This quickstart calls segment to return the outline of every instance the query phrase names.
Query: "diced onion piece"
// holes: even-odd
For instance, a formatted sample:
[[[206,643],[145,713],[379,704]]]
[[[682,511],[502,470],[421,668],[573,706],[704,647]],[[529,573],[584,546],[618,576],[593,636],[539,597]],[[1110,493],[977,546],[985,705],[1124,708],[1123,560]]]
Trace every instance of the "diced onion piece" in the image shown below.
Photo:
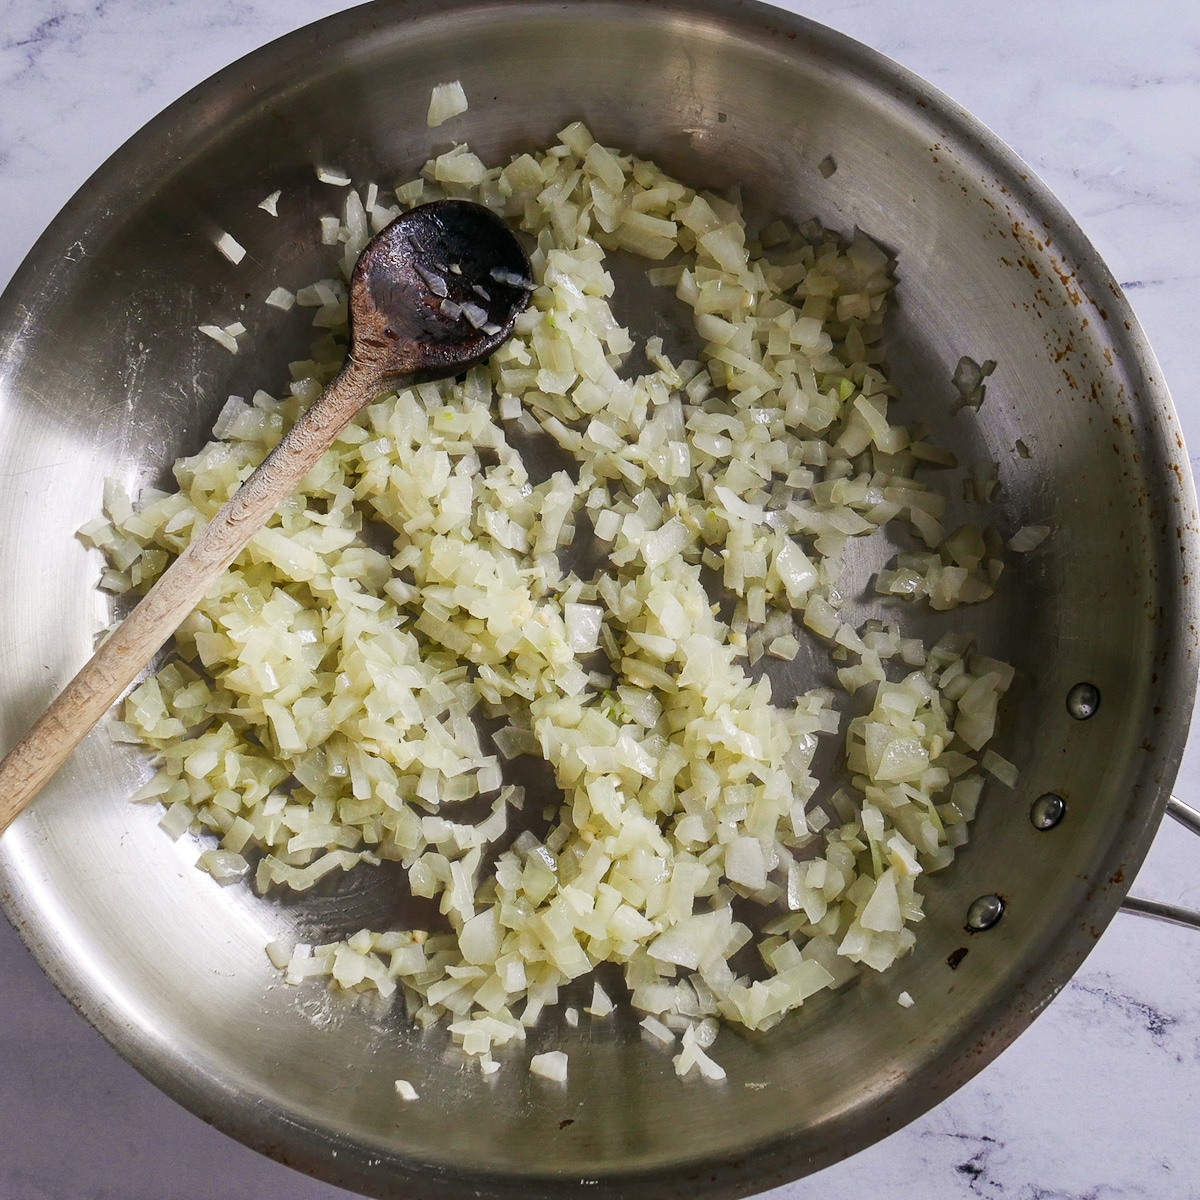
[[[217,248],[230,262],[236,265],[240,263],[247,253],[246,249],[228,232],[222,232],[215,242]]]
[[[675,1040],[675,1035],[671,1030],[653,1015],[648,1015],[639,1024],[652,1040],[663,1045],[672,1045]]]
[[[274,966],[279,970],[285,970],[292,956],[293,946],[288,943],[278,940],[274,940],[266,945],[265,949],[268,957]]]
[[[894,869],[889,868],[876,882],[870,898],[860,917],[863,928],[878,932],[897,932],[904,927],[903,917],[899,906]]]
[[[551,1051],[531,1056],[529,1070],[531,1074],[557,1082],[565,1083],[567,1079],[568,1065],[568,1057],[565,1052],[557,1051]]]
[[[687,1075],[696,1068],[704,1078],[717,1082],[727,1078],[724,1069],[706,1054],[704,1049],[700,1046],[693,1028],[689,1026],[685,1031],[682,1040],[683,1049],[673,1060],[676,1072],[681,1078]]]
[[[457,81],[435,85],[432,90],[427,115],[427,127],[438,127],[449,119],[468,110],[468,103],[461,82]]]
[[[177,801],[170,805],[163,817],[159,820],[159,825],[173,840],[177,840],[188,830],[194,818],[191,810],[183,802]]]
[[[775,638],[767,645],[767,653],[774,657],[787,661],[793,661],[799,652],[800,644],[797,639],[789,634]]]
[[[1015,787],[1019,779],[1019,771],[1015,765],[990,749],[984,752],[980,765],[1000,782],[1010,789]]]
[[[598,649],[604,611],[601,606],[578,603],[566,603],[564,607],[564,617],[566,628],[568,645],[576,654],[588,654]]]
[[[814,564],[797,544],[788,539],[775,555],[775,567],[785,588],[789,601],[796,606],[801,606],[811,590],[816,586],[819,580],[819,575]]]
[[[197,866],[209,873],[219,884],[226,885],[239,881],[249,872],[249,865],[242,855],[229,850],[211,849],[202,853],[198,859]]]
[[[219,326],[205,324],[198,327],[199,331],[217,342],[233,354],[237,354],[239,349],[237,339]]]
[[[656,531],[643,536],[640,547],[643,559],[648,569],[660,566],[679,553],[691,540],[690,533],[678,518],[673,518]]]
[[[1017,530],[1007,544],[1012,551],[1019,553],[1028,553],[1038,546],[1051,533],[1051,527],[1043,525],[1026,525]]]
[[[599,983],[594,983],[591,1004],[584,1011],[593,1017],[600,1018],[610,1015],[614,1010],[614,1005]]]
[[[268,295],[265,300],[266,305],[278,308],[284,311],[288,311],[295,305],[296,299],[294,293],[281,286],[276,286]]]

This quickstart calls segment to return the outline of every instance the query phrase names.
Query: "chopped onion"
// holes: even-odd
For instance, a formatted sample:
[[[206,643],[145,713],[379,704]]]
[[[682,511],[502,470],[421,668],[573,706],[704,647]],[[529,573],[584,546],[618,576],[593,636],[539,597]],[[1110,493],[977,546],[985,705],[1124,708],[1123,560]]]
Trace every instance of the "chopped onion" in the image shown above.
[[[1020,528],[1007,543],[1010,549],[1018,553],[1026,553],[1037,547],[1051,533],[1051,527],[1043,525],[1027,525]]]
[[[1019,777],[1019,772],[1015,765],[990,749],[984,752],[980,765],[998,780],[1010,789],[1015,787]]]
[[[236,265],[240,263],[247,253],[246,249],[227,232],[223,232],[215,243],[218,250],[231,262]]]
[[[316,175],[319,181],[328,184],[341,187],[348,186],[351,182],[351,177],[340,169],[321,166],[316,166]]]
[[[988,749],[1013,672],[952,632],[930,647],[880,620],[853,627],[841,600],[851,541],[904,521],[917,536],[876,579],[876,592],[943,610],[987,599],[1003,564],[1004,546],[993,526],[946,524],[946,498],[916,474],[954,458],[891,419],[891,384],[876,357],[891,286],[889,256],[860,232],[849,242],[815,225],[749,236],[736,198],[699,194],[650,164],[600,144],[576,121],[549,150],[490,168],[464,145],[451,148],[394,193],[402,206],[450,195],[477,198],[524,224],[536,244],[530,304],[493,358],[458,380],[409,386],[367,405],[176,635],[183,654],[129,694],[118,734],[156,749],[163,763],[137,797],[162,806],[169,835],[201,830],[215,842],[198,864],[226,883],[253,873],[256,889],[307,890],[332,873],[397,862],[412,893],[438,905],[448,929],[363,930],[322,946],[274,944],[269,956],[291,986],[316,978],[343,990],[405,996],[419,1027],[440,1021],[485,1075],[499,1069],[494,1049],[524,1038],[572,982],[611,961],[649,1038],[676,1048],[675,1071],[721,1081],[725,1071],[708,1055],[722,1020],[766,1031],[815,994],[909,953],[921,918],[923,876],[949,864],[965,841],[989,773],[1011,786],[1017,769]],[[280,393],[227,401],[208,446],[176,464],[177,495],[106,488],[105,513],[80,533],[107,556],[103,585],[119,592],[149,585],[336,374],[347,331],[347,281],[370,232],[388,217],[372,184],[319,221],[330,277],[267,297],[275,308],[306,307],[320,337]],[[672,263],[652,275],[693,310],[701,351],[689,359],[648,338],[640,374],[621,370],[636,344],[615,314],[607,254],[620,248]],[[785,701],[756,663],[797,660],[803,638],[831,653],[841,692],[817,689]],[[424,280],[446,316],[498,334],[483,306],[449,299],[459,263],[433,264]],[[563,795],[544,808],[504,781],[523,754],[544,758]],[[818,741],[839,738],[844,784],[816,803]],[[533,475],[522,453],[524,437],[551,438],[569,467]],[[995,463],[970,467],[971,495],[986,502],[998,482]],[[565,1081],[565,1052],[533,1055],[531,1072]],[[593,977],[591,1017],[610,1016],[615,1002]],[[202,328],[235,353],[243,325]],[[496,286],[526,288],[525,279],[493,271]],[[988,363],[959,380],[981,389]],[[348,187],[349,176],[321,168],[323,181]],[[854,692],[854,716],[837,711]]]
[[[652,1040],[664,1045],[672,1045],[675,1040],[675,1034],[665,1025],[653,1016],[647,1016],[639,1024]]]
[[[219,884],[226,885],[241,880],[249,871],[249,864],[241,855],[231,851],[215,849],[202,852],[196,865],[209,873]]]
[[[296,300],[295,294],[281,286],[277,286],[268,295],[265,300],[266,304],[288,312],[295,304]]]
[[[552,1051],[544,1053],[532,1055],[528,1068],[531,1074],[557,1082],[565,1083],[567,1079],[568,1057],[565,1052],[557,1051]]]
[[[610,1015],[614,1010],[614,1005],[598,982],[593,987],[593,994],[590,1006],[585,1008],[585,1012],[594,1017],[600,1018]]]
[[[484,308],[471,302],[465,302],[459,306],[462,314],[474,328],[480,329],[488,323],[488,314]]]
[[[468,110],[468,103],[460,81],[453,82],[437,85],[432,89],[427,116],[427,126],[432,127],[440,126],[447,120]]]
[[[237,354],[239,349],[236,337],[220,327],[212,325],[200,325],[199,331],[217,342],[233,354]]]

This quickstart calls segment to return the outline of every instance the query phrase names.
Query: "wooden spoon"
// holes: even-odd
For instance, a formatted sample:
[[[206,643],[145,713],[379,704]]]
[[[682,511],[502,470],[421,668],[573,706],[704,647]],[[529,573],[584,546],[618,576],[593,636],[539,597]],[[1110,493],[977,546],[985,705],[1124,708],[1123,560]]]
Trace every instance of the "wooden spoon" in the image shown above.
[[[397,218],[367,245],[350,280],[350,352],[340,372],[258,468],[175,561],[0,764],[0,834],[16,818],[131,683],[280,504],[291,493],[352,418],[391,382],[422,382],[454,375],[485,359],[509,336],[533,286],[526,254],[504,222],[486,208],[466,201],[447,200],[420,206]]]

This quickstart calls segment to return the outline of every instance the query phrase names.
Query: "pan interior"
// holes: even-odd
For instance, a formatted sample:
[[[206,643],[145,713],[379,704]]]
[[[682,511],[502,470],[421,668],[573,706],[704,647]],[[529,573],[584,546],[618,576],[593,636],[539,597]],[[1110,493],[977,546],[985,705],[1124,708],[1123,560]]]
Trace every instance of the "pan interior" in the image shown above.
[[[1015,556],[988,604],[941,615],[887,607],[869,596],[869,577],[886,553],[877,545],[855,569],[854,616],[883,615],[928,638],[950,629],[971,631],[982,650],[1019,668],[997,749],[1022,770],[1015,790],[990,785],[969,845],[946,874],[928,879],[917,950],[892,970],[815,1001],[765,1037],[722,1033],[714,1053],[729,1074],[723,1085],[676,1079],[669,1058],[643,1041],[632,1013],[570,1029],[552,1014],[509,1066],[485,1083],[439,1030],[414,1031],[399,1009],[283,983],[263,955],[264,942],[302,930],[311,940],[404,919],[397,878],[384,870],[298,902],[263,901],[193,870],[196,848],[159,832],[156,812],[124,801],[148,771],[144,759],[95,732],[0,846],[7,911],[60,987],[135,1066],[206,1119],[284,1161],[373,1194],[449,1194],[467,1182],[481,1194],[539,1194],[581,1179],[622,1195],[754,1191],[821,1166],[894,1130],[959,1085],[1018,1034],[1070,975],[1114,910],[1147,847],[1180,753],[1193,687],[1190,594],[1179,578],[1190,563],[1191,486],[1168,399],[1130,312],[1076,227],[1002,146],[909,75],[829,31],[754,5],[597,3],[564,5],[513,0],[503,5],[379,3],[332,18],[239,62],[159,117],[98,173],[39,243],[0,308],[0,576],[6,581],[2,739],[9,745],[86,657],[108,614],[93,560],[72,536],[98,509],[106,475],[137,488],[162,482],[174,457],[200,448],[227,395],[277,390],[311,332],[261,305],[276,283],[294,289],[329,271],[316,218],[335,211],[341,194],[316,180],[314,163],[387,185],[411,177],[431,152],[464,140],[488,162],[549,143],[568,120],[583,119],[599,140],[651,158],[695,187],[740,186],[753,211],[865,231],[898,257],[899,287],[888,352],[906,420],[925,419],[962,463],[997,462],[1001,488],[989,515],[1007,535],[1026,523],[1051,524],[1054,533],[1034,555]],[[952,371],[961,356],[998,362],[981,410],[953,414]],[[459,77],[472,105],[453,125],[430,131],[423,121],[432,85]],[[570,1054],[570,1082],[559,1088],[528,1076],[521,1059],[552,1047]],[[200,323],[250,325],[255,352],[234,357],[195,332]],[[967,905],[986,892],[1005,897],[1006,917],[985,935],[964,932]],[[1030,803],[1047,791],[1067,799],[1067,819],[1050,833],[1029,823]],[[1080,680],[1098,687],[1103,703],[1089,722],[1073,720],[1064,699]],[[634,330],[654,333],[662,311],[630,278]],[[953,524],[981,516],[962,501],[963,468],[943,473]],[[235,270],[213,250],[212,237],[227,228],[252,251]],[[398,1106],[394,1079],[413,1082],[421,1103]],[[816,655],[802,682],[826,682],[829,665]],[[277,187],[283,191],[277,220],[256,208]]]

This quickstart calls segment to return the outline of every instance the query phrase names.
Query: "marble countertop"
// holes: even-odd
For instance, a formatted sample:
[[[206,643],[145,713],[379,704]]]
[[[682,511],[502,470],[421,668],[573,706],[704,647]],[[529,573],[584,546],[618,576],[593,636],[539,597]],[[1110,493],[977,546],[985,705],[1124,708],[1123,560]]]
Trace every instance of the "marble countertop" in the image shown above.
[[[1200,7],[1193,0],[792,0],[786,5],[870,44],[940,87],[1012,145],[1063,200],[1126,289],[1162,364],[1191,447],[1200,451],[1200,403],[1189,364],[1200,300]],[[1200,1144],[1187,1117],[1200,1106],[1200,933],[1119,914],[1076,976],[1025,1035],[951,1099],[887,1140],[822,1174],[771,1193],[774,1200],[855,1200],[874,1193],[896,1200],[1095,1200],[1200,1198]],[[335,0],[0,0],[0,285],[6,282],[43,228],[86,177],[129,135],[189,87],[265,41],[345,6]],[[0,1196],[7,1200],[275,1200],[332,1200],[349,1194],[277,1165],[219,1134],[167,1099],[116,1056],[55,991],[5,922],[0,922]],[[1200,907],[1200,848],[1170,821],[1161,830],[1133,891],[1153,899]],[[1176,787],[1182,798],[1200,801],[1200,743],[1195,737]]]

